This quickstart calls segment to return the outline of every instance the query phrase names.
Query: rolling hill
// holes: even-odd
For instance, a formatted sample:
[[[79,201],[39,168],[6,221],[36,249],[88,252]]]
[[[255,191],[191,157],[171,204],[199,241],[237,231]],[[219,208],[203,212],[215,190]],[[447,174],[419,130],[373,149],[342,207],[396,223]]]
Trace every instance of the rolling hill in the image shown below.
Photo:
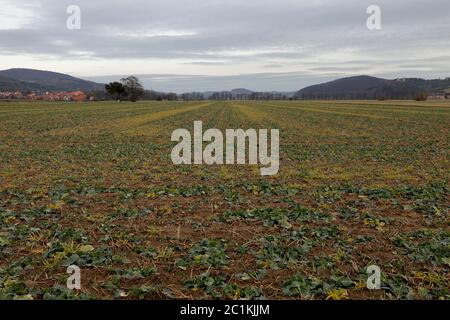
[[[81,79],[65,74],[53,72],[30,69],[24,69],[14,68],[16,69],[11,69],[0,71],[0,90],[14,90],[25,91],[29,90],[52,91],[75,91],[79,90],[84,91],[89,91],[104,90],[104,85],[94,82]]]
[[[7,77],[0,76],[0,91],[14,91],[18,90],[23,91],[34,90],[41,91],[46,90],[46,88],[38,83],[34,83],[22,81],[15,79],[14,79]]]
[[[413,99],[421,92],[425,91],[429,93],[441,92],[450,87],[450,78],[434,80],[429,80],[414,78],[407,78],[390,80],[368,76],[356,76],[341,79],[321,84],[310,86],[300,90],[295,94],[295,98],[300,99],[378,99],[382,98],[391,99]]]

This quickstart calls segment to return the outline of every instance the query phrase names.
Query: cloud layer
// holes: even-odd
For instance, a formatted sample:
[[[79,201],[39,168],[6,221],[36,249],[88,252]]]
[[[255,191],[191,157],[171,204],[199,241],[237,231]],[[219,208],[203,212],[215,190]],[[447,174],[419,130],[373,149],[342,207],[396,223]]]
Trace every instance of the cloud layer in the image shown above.
[[[382,30],[372,32],[366,28],[366,9],[374,1],[360,0],[247,0],[213,0],[103,1],[72,0],[68,1],[33,0],[17,1],[2,0],[0,14],[0,68],[25,67],[53,70],[88,77],[107,75],[142,75],[147,87],[171,91],[228,89],[236,87],[246,87],[256,90],[296,90],[308,84],[349,75],[366,74],[390,77],[417,76],[429,78],[450,76],[450,2],[446,0],[377,0],[382,12]],[[81,9],[81,30],[68,30],[66,26],[68,5],[78,5]]]

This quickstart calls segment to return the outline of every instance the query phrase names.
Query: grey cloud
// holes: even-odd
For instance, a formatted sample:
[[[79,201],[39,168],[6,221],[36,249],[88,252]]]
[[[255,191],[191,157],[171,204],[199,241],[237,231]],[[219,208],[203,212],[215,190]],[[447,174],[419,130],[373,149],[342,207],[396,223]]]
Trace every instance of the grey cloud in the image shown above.
[[[243,87],[256,91],[269,91],[273,90],[278,91],[296,91],[312,83],[332,80],[337,74],[319,76],[295,72],[288,72],[286,73],[265,73],[245,74],[229,76],[180,75],[166,75],[162,74],[158,75],[153,74],[149,75],[141,74],[135,74],[144,84],[146,88],[161,91],[174,91],[178,93],[190,91],[213,91],[228,90]],[[101,82],[108,82],[122,78],[125,75],[114,75],[112,76],[90,77],[88,79]]]
[[[274,86],[288,86],[286,81],[298,81],[298,86],[309,79],[309,84],[322,77],[338,76],[353,73],[369,73],[404,76],[400,72],[411,73],[417,71],[416,76],[436,77],[450,72],[450,43],[450,2],[446,0],[380,0],[376,1],[382,10],[383,30],[375,32],[367,30],[365,9],[374,2],[370,0],[355,0],[339,1],[333,0],[311,1],[285,0],[158,0],[144,1],[100,0],[96,1],[80,0],[27,0],[14,4],[32,13],[33,17],[23,28],[12,30],[0,30],[0,50],[3,55],[27,55],[48,57],[48,59],[72,59],[78,61],[90,59],[183,59],[182,64],[201,67],[213,67],[222,68],[225,75],[229,66],[259,63],[261,72],[266,68],[283,68],[304,75],[306,80],[287,72]],[[250,84],[245,85],[246,76],[195,79],[196,83],[212,87],[214,83],[228,83],[236,80],[236,86],[265,85],[268,78],[258,74],[262,80],[256,81],[254,73]],[[74,3],[80,5],[82,12],[82,30],[70,31],[65,28],[67,6]],[[358,57],[359,61],[345,56],[347,51]],[[166,35],[169,30],[175,35]],[[175,85],[183,82],[179,78]]]

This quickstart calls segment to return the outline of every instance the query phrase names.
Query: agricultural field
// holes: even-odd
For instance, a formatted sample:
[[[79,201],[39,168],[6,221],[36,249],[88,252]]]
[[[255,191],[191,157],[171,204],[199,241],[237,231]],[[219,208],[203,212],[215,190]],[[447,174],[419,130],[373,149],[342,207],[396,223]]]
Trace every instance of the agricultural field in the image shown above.
[[[450,102],[375,101],[229,102],[202,101],[198,102],[79,103],[0,102],[0,299],[371,299],[450,299],[449,157]],[[170,156],[175,143],[170,140],[172,131],[178,128],[192,129],[196,120],[202,120],[204,128],[280,128],[280,169],[276,176],[261,176],[256,165],[173,165]],[[366,289],[366,267],[377,264],[381,270],[381,290]],[[67,290],[68,265],[81,267],[82,290]]]

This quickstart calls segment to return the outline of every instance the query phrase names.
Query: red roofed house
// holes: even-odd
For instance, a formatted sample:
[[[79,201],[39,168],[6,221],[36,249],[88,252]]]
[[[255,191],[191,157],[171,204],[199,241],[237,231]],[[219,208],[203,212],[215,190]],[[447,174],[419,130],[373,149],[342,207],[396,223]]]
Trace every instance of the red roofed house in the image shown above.
[[[67,94],[71,97],[72,100],[79,102],[82,102],[86,100],[87,96],[84,92],[80,91],[74,91],[76,92],[71,92]]]

